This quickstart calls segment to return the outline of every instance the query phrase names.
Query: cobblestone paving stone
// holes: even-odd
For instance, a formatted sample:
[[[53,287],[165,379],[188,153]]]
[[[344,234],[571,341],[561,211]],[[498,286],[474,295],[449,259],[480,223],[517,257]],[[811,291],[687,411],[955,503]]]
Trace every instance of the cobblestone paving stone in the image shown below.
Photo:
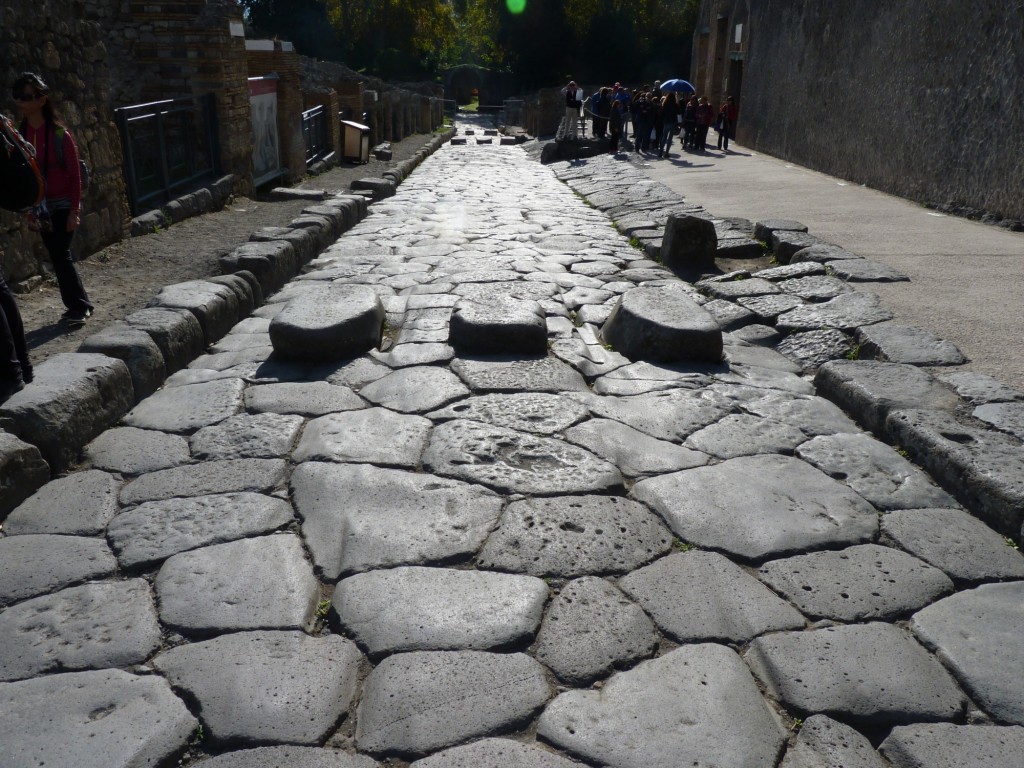
[[[177,765],[216,768],[392,768],[746,767],[894,766],[1020,766],[1024,706],[1015,671],[1024,667],[1024,558],[895,450],[873,437],[816,392],[808,372],[852,348],[854,328],[889,319],[877,299],[824,272],[842,254],[808,234],[780,238],[793,263],[690,286],[655,261],[669,213],[713,219],[721,241],[749,245],[753,224],[720,220],[608,157],[545,167],[517,146],[470,143],[444,146],[291,282],[89,447],[85,466],[47,485],[7,517],[0,542],[0,761],[5,767]],[[629,289],[670,285],[727,320],[722,361],[678,364],[632,360],[603,345],[600,325]],[[357,286],[379,299],[386,319],[381,346],[353,359],[284,359],[270,347],[269,325],[289,301],[309,301],[328,287]],[[524,324],[521,312],[468,311],[472,354],[448,336],[453,308],[497,304],[544,314],[548,348],[531,355],[487,343],[487,328]],[[995,427],[1018,432],[1020,395],[987,381],[951,374],[948,379]],[[870,368],[861,376],[896,407],[918,407],[933,385]],[[872,407],[852,373],[832,384],[852,412]],[[167,294],[201,304],[205,295],[180,288]]]

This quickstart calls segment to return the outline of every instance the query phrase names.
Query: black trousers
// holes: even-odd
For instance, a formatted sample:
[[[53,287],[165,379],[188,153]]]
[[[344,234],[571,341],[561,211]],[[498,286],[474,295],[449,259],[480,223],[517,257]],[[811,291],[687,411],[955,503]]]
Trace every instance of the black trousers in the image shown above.
[[[82,312],[93,309],[93,305],[89,300],[79,275],[76,270],[70,248],[74,232],[67,232],[67,223],[71,212],[67,209],[51,211],[53,231],[40,233],[51,259],[63,302],[69,311]]]
[[[0,271],[0,382],[4,385],[13,384],[19,380],[28,381],[32,380],[32,369],[25,340],[23,322],[14,295],[4,277]]]

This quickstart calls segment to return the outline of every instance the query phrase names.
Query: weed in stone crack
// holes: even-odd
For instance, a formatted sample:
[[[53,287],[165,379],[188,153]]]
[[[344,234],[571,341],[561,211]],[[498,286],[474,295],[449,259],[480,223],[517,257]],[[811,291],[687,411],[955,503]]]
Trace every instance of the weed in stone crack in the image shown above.
[[[680,552],[687,552],[696,549],[696,545],[685,541],[677,537],[673,541],[673,547]]]
[[[854,345],[845,355],[845,359],[853,361],[860,359],[860,354],[861,350],[860,345]]]
[[[319,601],[315,610],[315,617],[319,620],[326,619],[331,605],[329,600],[324,599]]]
[[[793,726],[794,732],[798,733],[801,729],[804,721],[800,718],[796,718],[793,722]]]
[[[1004,537],[1006,544],[1010,547],[1020,552],[1020,548],[1017,542],[1010,537]]]
[[[196,728],[191,740],[191,745],[196,746],[200,745],[205,739],[205,734],[203,726],[200,722]]]
[[[632,235],[629,239],[629,245],[635,249],[640,250],[644,250],[643,245],[639,239]]]
[[[904,458],[909,459],[910,456],[908,451],[902,447],[896,446],[895,450],[898,454]]]

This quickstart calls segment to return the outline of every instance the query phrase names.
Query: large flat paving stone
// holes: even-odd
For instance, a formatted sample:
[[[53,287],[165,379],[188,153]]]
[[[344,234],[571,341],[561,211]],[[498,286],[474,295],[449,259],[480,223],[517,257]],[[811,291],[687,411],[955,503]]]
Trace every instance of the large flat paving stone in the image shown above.
[[[6,432],[0,431],[0,517],[4,517],[50,480],[50,467],[43,458],[38,448]]]
[[[953,582],[939,570],[912,556],[898,550],[874,544],[865,544],[837,551],[819,552],[773,561],[760,567],[758,576],[777,592],[786,597],[811,618],[853,622],[873,619],[894,620],[953,591]]]
[[[127,475],[137,475],[190,463],[191,457],[187,440],[182,436],[133,427],[121,427],[107,430],[85,447],[87,461],[95,468]]]
[[[745,571],[721,555],[708,552],[675,553],[628,575],[620,581],[619,587],[640,604],[666,634],[679,643],[715,642],[744,643],[761,634],[771,631],[802,629],[806,623],[801,614]]]
[[[530,746],[509,739],[487,738],[465,745],[451,748],[412,763],[410,768],[578,768],[581,764],[535,746]]]
[[[551,357],[528,359],[479,359],[457,358],[451,362],[451,368],[475,394],[521,392],[563,392],[584,391],[588,388],[581,375],[569,365]]]
[[[0,539],[0,563],[4,564],[0,572],[0,608],[22,600],[86,581],[105,577],[113,573],[118,565],[104,539],[44,534],[16,535]]]
[[[353,642],[335,635],[314,638],[300,632],[242,632],[222,636],[211,640],[179,646],[157,656],[152,663],[175,688],[184,690],[199,703],[200,716],[208,737],[215,743],[241,745],[275,743],[318,745],[335,727],[354,700],[362,656]]]
[[[477,483],[503,491],[545,495],[596,492],[623,485],[622,476],[614,466],[585,450],[556,439],[518,432],[514,430],[463,420],[453,420],[437,426],[432,432],[429,444],[423,454],[423,465],[426,470],[440,475]]]
[[[1017,402],[1024,401],[1024,392],[1008,386],[988,375],[965,371],[958,371],[942,374],[939,378],[954,388],[960,397],[975,405],[1003,402]]]
[[[812,371],[830,361],[843,359],[855,349],[856,345],[853,337],[845,332],[829,328],[792,333],[781,340],[776,347],[777,351],[802,366],[804,370]]]
[[[428,419],[416,415],[398,414],[384,408],[376,407],[367,409],[323,416],[307,423],[293,457],[297,463],[311,460],[377,464],[385,466],[412,468],[418,465],[432,425]]]
[[[870,623],[861,625],[839,626],[804,632],[774,634],[754,639],[745,655],[746,662],[765,686],[769,694],[794,712],[805,714],[822,713],[843,721],[878,725],[955,719],[964,712],[966,699],[938,661],[913,640],[909,633],[891,624]]]
[[[4,522],[5,531],[10,535],[41,533],[73,535],[99,535],[117,512],[117,500],[120,483],[112,474],[97,470],[88,470],[50,481],[15,509]]]
[[[357,574],[339,582],[332,601],[332,620],[372,656],[401,651],[448,650],[486,650],[510,646],[531,638],[539,625],[548,594],[547,584],[535,577],[439,568],[402,567],[388,570]]]
[[[328,382],[286,382],[249,387],[245,392],[245,406],[250,412],[261,413],[292,413],[309,417],[313,417],[365,408],[367,404],[348,387],[332,384]]]
[[[107,535],[122,567],[130,569],[144,567],[160,562],[177,553],[210,545],[268,533],[287,525],[295,520],[289,504],[283,500],[255,493],[232,493],[186,498],[169,499],[144,503],[120,514],[108,526]]]
[[[892,312],[882,307],[880,298],[875,294],[855,292],[840,295],[826,302],[799,306],[778,316],[776,320],[776,327],[783,332],[812,330],[826,328],[849,331],[870,324],[891,320],[893,316]]]
[[[628,397],[599,397],[589,394],[577,396],[595,415],[620,422],[660,440],[681,442],[693,432],[717,421],[735,409],[735,403],[730,399],[709,391],[696,392],[687,390],[675,390]]]
[[[142,662],[157,649],[161,641],[161,634],[148,584],[143,579],[125,581],[93,582],[22,602],[5,610],[0,616],[0,680],[18,680],[51,672],[125,666]]]
[[[192,456],[198,460],[224,460],[250,458],[276,458],[290,453],[305,420],[299,415],[265,414],[249,414],[243,413],[232,416],[217,424],[201,428],[188,439]]]
[[[632,496],[654,508],[678,536],[691,543],[751,560],[804,551],[815,548],[861,543],[873,539],[878,529],[877,514],[873,507],[852,491],[800,460],[783,456],[757,456],[732,459],[713,466],[702,467],[640,481],[633,487]]]
[[[824,263],[838,278],[854,283],[863,282],[894,282],[909,281],[909,277],[889,266],[880,262],[863,258],[861,259],[841,259]]]
[[[973,417],[1009,434],[1020,440],[1024,440],[1024,403],[1012,403],[989,403],[978,406],[972,412]]]
[[[1024,659],[1024,580],[1002,584],[991,584],[955,594],[918,612],[910,623],[916,636],[927,646],[936,650],[942,660],[982,709],[1000,722],[1024,725],[1024,699],[1014,675],[1007,675],[1008,670],[1021,668]]]
[[[484,568],[543,576],[570,577],[599,574],[625,573],[667,552],[672,544],[672,535],[657,516],[638,503],[619,497],[590,495],[526,499],[510,503],[478,556],[478,564]]]
[[[699,361],[718,362],[722,359],[722,331],[716,319],[691,298],[689,285],[681,283],[653,288],[642,287],[634,289],[622,295],[602,328],[602,337],[619,352],[632,360],[645,360],[665,362]]]
[[[160,603],[160,617],[165,624],[186,633],[203,634],[244,630],[273,629],[304,629],[310,622],[319,597],[319,586],[306,559],[298,535],[282,534],[218,544],[174,555],[165,562],[158,573],[154,584]]]
[[[587,408],[580,403],[564,396],[547,393],[524,393],[498,394],[474,396],[426,415],[434,420],[468,419],[516,430],[544,435],[552,435],[563,431],[586,418],[588,414]]]
[[[287,476],[288,464],[282,459],[232,459],[220,461],[211,461],[168,469],[142,475],[121,488],[120,501],[125,506],[170,498],[200,496],[224,493],[245,492],[268,493],[282,486]]]
[[[498,519],[502,504],[500,496],[479,486],[427,475],[362,465],[341,465],[308,461],[296,469],[292,477],[292,487],[296,508],[303,521],[302,530],[317,569],[329,581],[337,580],[340,575],[391,566],[440,564],[468,559],[478,550]]]
[[[276,354],[288,359],[321,362],[355,357],[379,345],[385,317],[384,308],[378,295],[371,287],[351,284],[332,283],[312,286],[293,299],[270,321],[269,334]]]
[[[156,393],[137,405],[123,420],[126,425],[144,429],[176,433],[188,433],[205,426],[220,422],[242,410],[244,383],[241,379],[231,378],[167,388]]]
[[[852,433],[860,433],[860,428],[834,404],[823,398],[815,396],[801,396],[784,393],[772,393],[763,397],[743,403],[743,410],[765,418],[783,422],[798,428],[806,434],[812,436]]]
[[[795,742],[787,751],[780,768],[888,768],[886,761],[876,752],[867,738],[852,728],[824,715],[813,715],[803,723]]]
[[[379,406],[403,413],[424,413],[444,406],[469,395],[469,391],[459,378],[445,368],[430,366],[405,367],[363,387],[359,392],[362,397]]]
[[[904,458],[892,448],[865,434],[842,434],[817,437],[796,448],[797,455],[826,474],[845,483],[879,509],[886,510],[925,508],[957,508],[957,503],[950,495],[935,485],[927,475]]]
[[[508,354],[541,355],[546,352],[547,330],[544,311],[538,302],[520,300],[498,292],[484,300],[462,298],[454,307],[450,320],[448,343],[461,354]]]
[[[166,682],[157,676],[137,676],[115,669],[55,675],[16,683],[0,684],[0,741],[4,746],[5,764],[13,768],[129,768],[164,764],[186,748],[198,724],[180,699],[175,696]]]
[[[897,546],[941,570],[956,581],[969,583],[993,580],[1024,579],[1024,557],[1019,550],[1008,545],[1006,540],[978,519],[959,509],[918,509],[897,511],[884,516],[881,521],[881,541]]]
[[[537,637],[535,656],[562,680],[574,685],[587,685],[616,668],[626,666],[652,654],[658,643],[658,635],[654,625],[641,608],[605,579],[594,577],[584,577],[570,582],[562,588],[549,607]]]
[[[276,746],[240,750],[219,755],[193,764],[205,768],[374,768],[380,764],[368,756],[315,747],[283,746]]]
[[[944,723],[897,726],[878,748],[895,768],[961,768],[966,765],[979,768],[1015,768],[1019,766],[1024,749],[1024,728],[1017,726],[956,725]]]
[[[708,464],[709,457],[703,453],[652,437],[625,424],[609,419],[594,418],[571,428],[564,433],[567,440],[588,450],[617,466],[623,476],[635,478],[678,471]]]
[[[748,414],[730,414],[714,424],[705,427],[692,434],[684,443],[687,448],[722,459],[761,454],[790,454],[802,443],[808,439],[806,434],[798,428],[783,422]]]
[[[644,662],[631,671],[614,674],[600,690],[578,690],[563,693],[548,705],[539,721],[538,734],[543,738],[594,763],[619,768],[678,768],[682,755],[687,763],[705,766],[729,765],[738,768],[770,768],[775,765],[784,743],[784,734],[777,720],[758,691],[752,676],[735,652],[721,645],[704,644],[681,647],[655,660]]]
[[[355,743],[360,750],[374,754],[419,755],[456,744],[478,736],[491,736],[515,729],[526,723],[552,694],[542,666],[524,654],[497,654],[475,651],[440,651],[398,654],[388,657],[373,670],[365,682],[358,710]]]
[[[892,322],[885,322],[859,328],[856,335],[861,346],[862,354],[867,357],[896,363],[931,366],[944,365],[959,365],[967,361],[956,346],[928,331]],[[852,261],[846,264],[856,264]]]

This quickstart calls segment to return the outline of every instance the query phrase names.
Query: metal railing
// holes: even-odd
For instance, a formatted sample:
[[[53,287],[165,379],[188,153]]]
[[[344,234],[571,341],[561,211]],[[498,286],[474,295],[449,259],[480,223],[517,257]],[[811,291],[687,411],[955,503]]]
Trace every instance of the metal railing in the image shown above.
[[[128,199],[133,216],[152,210],[190,190],[219,173],[219,154],[214,97],[209,95],[166,100],[114,109],[120,133],[124,157]]]
[[[327,110],[325,105],[321,105],[302,112],[302,131],[305,144],[305,159],[307,167],[328,156],[331,152],[328,137]]]

